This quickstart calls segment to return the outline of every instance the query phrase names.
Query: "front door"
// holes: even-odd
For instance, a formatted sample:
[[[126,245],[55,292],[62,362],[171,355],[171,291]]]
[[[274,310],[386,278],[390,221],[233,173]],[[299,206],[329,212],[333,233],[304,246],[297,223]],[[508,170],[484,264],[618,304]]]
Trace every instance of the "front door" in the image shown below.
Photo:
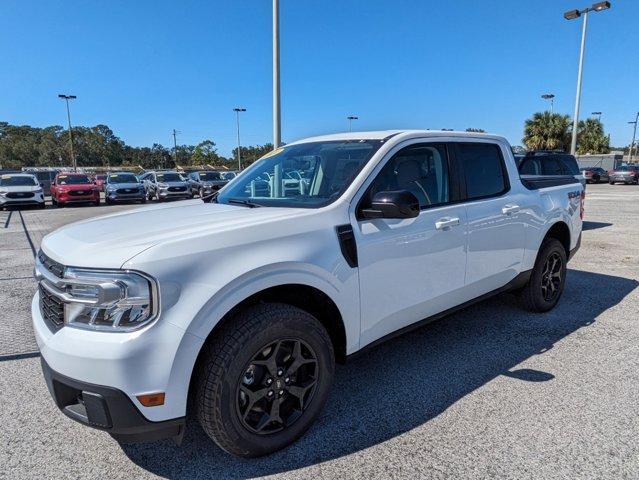
[[[373,193],[390,190],[408,190],[419,199],[421,209],[418,217],[409,219],[368,219],[354,218],[353,222],[359,262],[361,312],[361,347],[390,333],[461,303],[463,293],[466,259],[466,210],[464,205],[455,203],[456,189],[451,187],[451,169],[447,145],[421,142],[399,148],[389,154],[389,159],[372,181],[357,208],[367,208]]]

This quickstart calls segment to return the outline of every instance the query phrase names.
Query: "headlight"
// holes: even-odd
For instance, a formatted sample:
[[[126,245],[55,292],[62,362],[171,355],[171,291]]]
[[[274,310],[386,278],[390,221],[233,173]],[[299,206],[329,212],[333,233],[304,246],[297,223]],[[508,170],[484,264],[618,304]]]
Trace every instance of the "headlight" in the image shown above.
[[[115,191],[115,188],[111,186],[107,186],[106,188],[107,192],[111,192]]]
[[[69,326],[78,328],[114,332],[121,332],[135,330],[153,321],[157,316],[159,310],[157,284],[153,279],[142,274],[129,271],[94,270],[66,267],[62,278],[52,278],[40,264],[37,269],[43,287],[64,302],[64,323]]]

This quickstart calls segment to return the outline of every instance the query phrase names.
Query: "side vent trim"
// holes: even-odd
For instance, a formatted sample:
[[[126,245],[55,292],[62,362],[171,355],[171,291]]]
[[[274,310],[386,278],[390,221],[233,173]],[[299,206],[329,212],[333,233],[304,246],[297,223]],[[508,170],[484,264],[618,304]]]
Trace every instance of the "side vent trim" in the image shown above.
[[[337,236],[342,254],[350,267],[354,268],[358,267],[357,247],[353,230],[351,224],[346,224],[344,225],[340,225],[336,227]]]

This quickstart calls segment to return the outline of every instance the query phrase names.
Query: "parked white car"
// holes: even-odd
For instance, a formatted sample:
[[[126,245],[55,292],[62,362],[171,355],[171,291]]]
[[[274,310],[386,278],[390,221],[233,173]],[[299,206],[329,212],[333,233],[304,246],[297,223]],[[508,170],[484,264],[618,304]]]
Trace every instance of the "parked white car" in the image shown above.
[[[0,175],[0,209],[10,206],[23,206],[34,205],[40,208],[45,208],[45,202],[43,188],[34,175],[30,174],[14,173]]]
[[[281,449],[303,434],[319,413],[329,393],[335,363],[395,335],[498,292],[517,290],[526,308],[540,313],[554,307],[563,292],[567,262],[581,244],[583,186],[572,177],[520,177],[507,140],[491,135],[442,131],[386,131],[323,136],[292,143],[263,157],[226,186],[211,204],[197,200],[131,210],[69,225],[45,236],[35,265],[39,286],[32,303],[33,322],[47,384],[59,408],[72,419],[106,431],[122,442],[147,441],[167,437],[182,438],[189,401],[205,432],[224,450],[240,456],[258,456]]]

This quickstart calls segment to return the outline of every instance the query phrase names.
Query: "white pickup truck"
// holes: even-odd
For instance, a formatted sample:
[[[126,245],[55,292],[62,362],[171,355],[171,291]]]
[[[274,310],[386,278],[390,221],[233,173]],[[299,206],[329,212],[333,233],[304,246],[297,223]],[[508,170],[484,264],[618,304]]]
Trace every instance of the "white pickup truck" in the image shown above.
[[[68,225],[44,237],[35,263],[39,286],[32,303],[33,322],[46,381],[58,407],[71,418],[107,432],[123,443],[171,437],[181,441],[187,414],[197,417],[205,432],[224,450],[245,457],[267,454],[288,445],[308,429],[326,401],[337,363],[388,338],[499,292],[517,291],[525,308],[541,313],[554,307],[563,292],[567,263],[580,244],[583,209],[583,187],[572,177],[520,177],[508,142],[499,136],[446,131],[386,131],[323,136],[295,142],[266,155],[223,188],[209,203],[193,200],[126,211]]]

